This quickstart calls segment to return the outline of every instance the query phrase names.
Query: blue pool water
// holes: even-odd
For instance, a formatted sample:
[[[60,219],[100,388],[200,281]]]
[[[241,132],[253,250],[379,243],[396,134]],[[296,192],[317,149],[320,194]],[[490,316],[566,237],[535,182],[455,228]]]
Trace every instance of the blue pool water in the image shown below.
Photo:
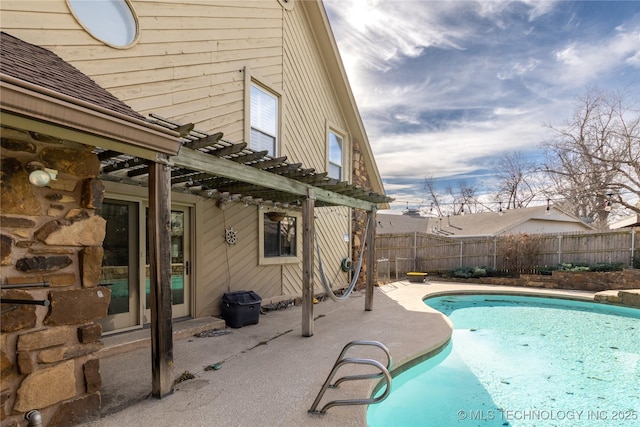
[[[393,378],[391,395],[384,402],[368,407],[367,424],[372,427],[451,426],[640,426],[640,310],[587,302],[545,298],[496,295],[456,295],[428,299],[424,302],[447,315],[454,325],[452,340],[441,353]]]

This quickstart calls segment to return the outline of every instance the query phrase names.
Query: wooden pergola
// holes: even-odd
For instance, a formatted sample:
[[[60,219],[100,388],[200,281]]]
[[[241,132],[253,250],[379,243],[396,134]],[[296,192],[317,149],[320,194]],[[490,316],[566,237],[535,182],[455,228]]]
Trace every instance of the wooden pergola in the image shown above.
[[[314,266],[314,210],[316,206],[345,206],[366,211],[371,224],[365,237],[368,266],[375,265],[375,216],[378,205],[391,201],[388,197],[326,177],[326,173],[317,173],[312,169],[306,169],[299,163],[288,163],[286,157],[275,158],[247,148],[245,143],[234,144],[222,139],[222,133],[209,134],[193,129],[193,125],[180,125],[167,119],[151,115],[155,123],[179,134],[182,146],[178,154],[174,156],[162,155],[154,161],[102,148],[98,156],[103,164],[101,178],[140,185],[149,185],[149,214],[152,348],[153,368],[153,394],[159,398],[171,391],[173,379],[170,374],[172,359],[172,347],[170,245],[170,219],[171,191],[182,191],[206,197],[229,197],[235,200],[256,200],[273,203],[285,203],[302,206],[303,234],[302,335],[308,337],[314,334],[313,312]],[[374,269],[368,268],[366,280],[365,311],[373,309]]]
[[[173,340],[172,333],[170,228],[171,191],[179,191],[210,197],[240,199],[301,206],[303,221],[303,281],[302,336],[313,336],[314,209],[318,206],[344,206],[366,211],[371,224],[375,225],[377,207],[392,200],[387,197],[347,183],[328,178],[326,173],[304,168],[300,163],[288,163],[286,157],[274,157],[247,148],[245,143],[233,143],[223,140],[221,133],[209,134],[195,130],[192,124],[181,125],[157,116],[145,120],[95,105],[14,77],[1,74],[1,122],[3,126],[35,132],[57,138],[70,145],[81,144],[93,146],[102,164],[100,178],[148,187],[149,209],[149,244],[151,296],[152,394],[159,399],[172,391]],[[375,265],[375,227],[371,225],[365,238],[368,266]],[[374,269],[368,268],[366,282],[365,311],[373,309]]]

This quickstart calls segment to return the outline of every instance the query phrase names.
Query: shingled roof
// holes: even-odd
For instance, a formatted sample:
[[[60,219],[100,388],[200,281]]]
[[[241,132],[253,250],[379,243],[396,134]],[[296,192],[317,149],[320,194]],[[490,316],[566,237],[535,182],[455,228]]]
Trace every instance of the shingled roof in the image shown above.
[[[145,120],[143,116],[121,101],[86,75],[51,51],[35,45],[28,43],[5,32],[0,32],[0,72],[7,75],[63,94],[94,105],[138,119]]]
[[[446,217],[415,217],[406,215],[378,214],[378,223],[377,234],[387,234],[428,233],[451,237],[488,236],[495,236],[511,232],[528,221],[537,221],[541,224],[564,224],[587,231],[592,229],[590,226],[553,206],[548,209],[545,205],[525,208],[505,210],[501,215],[495,212],[486,212]]]

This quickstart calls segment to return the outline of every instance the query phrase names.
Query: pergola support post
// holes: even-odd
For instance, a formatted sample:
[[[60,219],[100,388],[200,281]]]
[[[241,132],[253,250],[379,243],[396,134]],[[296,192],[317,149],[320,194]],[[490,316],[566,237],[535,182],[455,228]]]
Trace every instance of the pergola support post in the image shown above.
[[[370,211],[367,212],[369,225],[365,243],[367,251],[366,253],[367,257],[366,281],[365,302],[365,311],[373,311],[373,299],[375,280],[375,261],[376,263],[375,255],[376,225],[377,227],[376,214],[376,208],[372,207]]]
[[[313,189],[309,189],[306,197],[302,205],[303,217],[303,238],[302,259],[303,272],[302,295],[302,336],[306,337],[310,337],[314,334],[313,311],[314,285],[314,234],[315,220],[314,215],[315,197]]]
[[[170,178],[170,167],[166,164],[150,162],[149,169],[149,215],[148,226],[149,244],[150,278],[152,370],[152,395],[157,398],[161,398],[173,392],[173,350],[172,317],[171,272],[171,230],[170,215],[171,211]],[[163,155],[158,155],[160,160],[168,158]]]

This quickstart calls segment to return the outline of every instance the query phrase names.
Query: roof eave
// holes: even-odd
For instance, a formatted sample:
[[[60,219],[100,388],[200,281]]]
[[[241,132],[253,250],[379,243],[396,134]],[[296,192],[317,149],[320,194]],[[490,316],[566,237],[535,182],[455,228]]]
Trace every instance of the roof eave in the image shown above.
[[[331,80],[335,87],[335,92],[343,109],[344,114],[349,124],[353,136],[359,139],[363,157],[367,169],[372,190],[381,194],[386,194],[378,168],[352,91],[348,79],[324,6],[321,0],[301,2],[312,24],[316,30],[315,35],[326,62],[327,70],[331,76]],[[379,205],[379,209],[390,209],[389,203]]]
[[[85,144],[111,149],[155,161],[158,153],[171,156],[177,155],[181,147],[179,136],[175,131],[98,106],[4,74],[0,74],[0,103],[3,125],[34,130],[56,137]]]

